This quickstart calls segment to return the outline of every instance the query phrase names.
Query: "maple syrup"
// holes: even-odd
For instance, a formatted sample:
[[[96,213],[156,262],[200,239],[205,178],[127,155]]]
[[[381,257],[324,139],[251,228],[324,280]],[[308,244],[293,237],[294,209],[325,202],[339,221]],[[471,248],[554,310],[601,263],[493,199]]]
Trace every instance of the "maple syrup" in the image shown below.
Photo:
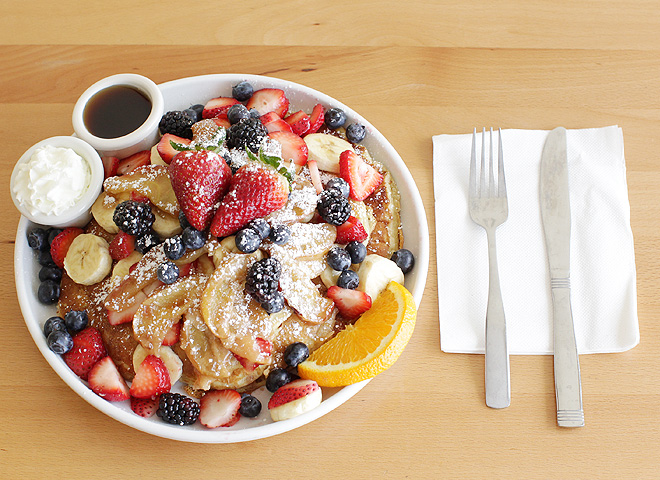
[[[94,136],[105,139],[122,137],[138,129],[149,117],[152,107],[151,101],[140,91],[129,86],[117,85],[103,89],[91,97],[83,112],[83,120],[86,128]]]

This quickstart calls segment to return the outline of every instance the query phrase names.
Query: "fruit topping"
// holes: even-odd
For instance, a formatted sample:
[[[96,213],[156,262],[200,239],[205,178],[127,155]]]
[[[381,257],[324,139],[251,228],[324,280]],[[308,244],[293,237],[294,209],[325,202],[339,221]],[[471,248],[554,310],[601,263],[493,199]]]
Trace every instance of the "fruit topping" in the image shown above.
[[[245,286],[246,292],[253,296],[256,301],[263,305],[278,293],[279,280],[282,268],[280,262],[274,258],[265,258],[254,263],[250,266],[247,272],[246,282]]]
[[[288,110],[289,102],[283,90],[272,88],[266,88],[255,91],[246,105],[248,109],[255,109],[259,112],[260,116],[270,112],[275,112],[280,117],[284,117]]]
[[[120,231],[109,244],[109,252],[113,260],[120,260],[128,257],[135,249],[135,237],[124,232]]]
[[[270,232],[268,237],[273,244],[278,245],[283,245],[287,243],[291,235],[291,230],[287,225],[283,224],[276,224],[271,227]]]
[[[73,341],[71,335],[65,330],[55,330],[50,333],[47,337],[46,341],[48,346],[50,350],[57,354],[61,355],[66,353],[72,349],[73,345]]]
[[[165,239],[164,244],[164,251],[166,256],[171,260],[177,260],[181,258],[186,252],[186,247],[183,242],[183,239],[181,235],[175,235]]]
[[[414,256],[410,250],[403,248],[396,251],[392,254],[391,259],[393,261],[397,264],[404,274],[412,270],[414,266],[415,261]]]
[[[171,261],[167,261],[160,264],[157,268],[157,278],[163,283],[168,285],[174,283],[179,277],[179,267]]]
[[[300,110],[292,114],[291,114],[284,118],[285,122],[289,124],[293,133],[299,136],[305,135],[310,129],[311,123],[309,117],[304,111]]]
[[[352,241],[360,242],[364,241],[369,237],[363,225],[357,217],[350,216],[341,226],[337,226],[337,237],[336,242],[342,244],[346,244]]]
[[[366,134],[366,128],[364,125],[357,123],[352,123],[346,127],[346,136],[349,141],[353,143],[359,143],[365,138]]]
[[[284,120],[274,112],[270,112],[261,116],[260,115],[260,120],[266,129],[268,133],[283,131],[291,133],[292,129],[291,125]]]
[[[160,397],[156,414],[164,421],[168,423],[181,426],[194,424],[197,420],[200,414],[200,407],[198,403],[190,397],[177,393],[163,393]]]
[[[300,342],[296,342],[289,345],[285,350],[283,360],[284,358],[285,363],[291,367],[296,367],[305,360],[309,357],[309,349],[305,343]]]
[[[333,246],[327,254],[326,259],[329,266],[335,270],[340,272],[350,268],[351,264],[351,259],[350,255],[344,248],[337,246]]]
[[[386,288],[390,281],[394,281],[401,284],[404,284],[404,276],[402,271],[393,261],[375,254],[368,254],[358,269],[358,274],[360,278],[360,285],[357,289],[367,293],[371,299],[375,299]]]
[[[325,108],[320,104],[316,104],[313,108],[310,117],[310,126],[308,130],[305,134],[309,134],[317,132],[324,123],[325,115]]]
[[[292,162],[298,166],[302,166],[306,164],[308,159],[308,149],[307,145],[303,139],[294,133],[285,131],[275,131],[268,134],[268,137],[279,142],[282,146],[282,159],[287,162]]]
[[[227,132],[227,148],[245,149],[246,148],[253,152],[257,153],[261,145],[268,132],[260,120],[252,118],[240,121],[229,128]]]
[[[155,217],[149,205],[144,203],[131,200],[127,200],[122,202],[115,208],[113,216],[113,221],[121,231],[134,236],[140,236],[150,231],[155,219]]]
[[[326,183],[325,188],[328,189],[334,188],[339,190],[345,198],[349,198],[350,194],[350,187],[348,183],[342,178],[338,177],[334,177]]]
[[[346,113],[342,110],[338,108],[331,108],[326,111],[324,120],[327,127],[334,130],[340,128],[346,123],[347,119]]]
[[[187,113],[180,111],[169,111],[163,115],[159,123],[159,128],[162,135],[171,134],[188,139],[192,139],[192,132],[191,127],[195,122],[195,118],[193,118]]]
[[[161,138],[157,146],[157,151],[161,158],[165,163],[169,164],[174,157],[176,155],[183,149],[191,144],[191,140],[168,133],[166,133]],[[176,145],[172,145],[173,142]]]
[[[104,169],[104,178],[111,177],[117,175],[120,161],[117,157],[111,156],[103,156],[102,161]]]
[[[80,234],[84,233],[82,228],[70,227],[65,229],[54,238],[50,246],[50,251],[52,260],[58,267],[63,268],[64,266],[64,260],[72,242]]]
[[[130,397],[130,406],[132,411],[138,415],[145,418],[149,418],[153,416],[156,412],[158,408],[159,402],[159,398],[140,398]]]
[[[365,162],[353,151],[345,151],[341,153],[339,161],[340,175],[343,179],[347,181],[350,187],[350,198],[357,201],[361,201],[365,199],[379,187],[383,179],[383,175],[378,172],[370,165]]]
[[[151,150],[145,150],[136,153],[120,161],[117,167],[117,175],[124,175],[132,172],[138,168],[145,166],[150,164],[151,158]]]
[[[169,391],[171,387],[169,372],[162,360],[154,355],[148,355],[139,366],[130,387],[130,395],[137,398],[154,398],[161,394]]]
[[[313,133],[305,136],[304,140],[308,148],[308,157],[309,161],[316,161],[317,165],[320,170],[337,174],[340,172],[339,163],[340,154],[346,150],[354,151],[352,145],[345,140],[334,135],[323,133]]]
[[[253,418],[258,416],[262,409],[262,405],[259,399],[252,395],[248,394],[242,394],[241,399],[241,404],[239,410],[239,414],[244,417],[249,418]]]
[[[93,392],[110,402],[124,401],[129,399],[129,389],[110,356],[106,356],[96,363],[89,372],[88,377],[89,385]]]
[[[86,380],[90,371],[96,363],[107,355],[101,334],[95,327],[89,327],[73,336],[73,345],[71,349],[63,355],[63,359],[70,369],[80,377]]]
[[[236,100],[243,101],[248,101],[253,94],[254,90],[252,86],[248,81],[242,81],[232,87],[232,95]]]
[[[57,302],[60,296],[60,292],[61,292],[59,283],[52,280],[47,280],[40,283],[37,292],[37,297],[40,303],[45,305],[49,305],[53,304]]]
[[[270,392],[274,392],[286,384],[291,382],[294,378],[290,372],[282,368],[274,368],[268,375],[266,382],[266,387]]]
[[[348,269],[341,272],[337,279],[337,286],[342,288],[349,289],[354,289],[358,288],[359,284],[359,278],[358,273],[352,270]]]
[[[368,294],[364,292],[350,289],[342,288],[338,286],[332,286],[328,288],[327,294],[334,302],[342,316],[350,320],[358,317],[371,308],[372,301]]]
[[[229,97],[219,97],[209,100],[205,105],[202,114],[203,119],[211,119],[217,117],[227,117],[227,112],[231,106],[240,103],[236,99]]]
[[[291,382],[279,388],[273,395],[269,401],[268,406],[273,421],[280,421],[292,418],[307,412],[320,405],[322,398],[322,393],[318,383],[312,380],[299,379]]]
[[[347,221],[351,214],[351,206],[348,200],[343,196],[339,190],[333,188],[322,191],[317,200],[317,209],[319,214],[324,221],[335,226],[341,225]]]
[[[75,282],[82,285],[92,285],[101,281],[111,272],[112,266],[112,259],[109,252],[109,245],[107,241],[100,237],[93,234],[80,234],[75,237],[70,246],[64,259],[64,268],[71,279]]]
[[[72,334],[78,333],[87,327],[89,322],[88,315],[86,310],[71,310],[65,314],[64,321],[67,330]]]
[[[239,410],[241,405],[241,395],[235,390],[227,389],[229,390],[213,390],[206,392],[200,401],[200,413],[199,417],[200,423],[209,428],[226,427],[234,425],[240,418]]]

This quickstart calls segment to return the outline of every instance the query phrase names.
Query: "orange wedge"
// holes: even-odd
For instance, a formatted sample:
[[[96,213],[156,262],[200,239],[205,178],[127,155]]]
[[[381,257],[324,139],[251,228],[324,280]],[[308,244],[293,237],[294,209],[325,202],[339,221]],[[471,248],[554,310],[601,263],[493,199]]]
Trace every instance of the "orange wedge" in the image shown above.
[[[320,386],[333,387],[349,385],[375,376],[393,365],[407,344],[414,329],[416,317],[416,306],[411,293],[400,284],[392,281],[376,299],[371,308],[358,319],[355,324],[348,326],[334,337],[312,353],[309,358],[298,366],[299,377],[316,381]]]

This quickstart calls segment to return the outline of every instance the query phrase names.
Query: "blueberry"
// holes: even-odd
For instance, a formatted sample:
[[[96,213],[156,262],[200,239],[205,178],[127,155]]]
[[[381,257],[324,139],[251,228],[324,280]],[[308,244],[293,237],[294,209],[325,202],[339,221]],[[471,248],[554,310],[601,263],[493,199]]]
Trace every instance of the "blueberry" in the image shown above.
[[[328,181],[325,187],[327,189],[334,188],[340,191],[342,195],[346,198],[348,198],[350,194],[350,187],[348,183],[344,179],[339,177],[335,177]]]
[[[185,229],[191,226],[186,217],[183,211],[180,211],[178,218],[180,225],[182,229]]]
[[[189,226],[183,230],[182,236],[182,240],[185,247],[191,250],[195,250],[200,248],[204,246],[206,239],[204,233]]]
[[[48,238],[48,244],[50,245],[56,236],[60,234],[63,230],[64,229],[54,228],[50,228],[48,231],[48,235],[47,240]]]
[[[256,231],[260,235],[261,240],[265,240],[269,236],[271,228],[270,224],[266,220],[262,218],[258,218],[253,220],[247,224],[247,228],[250,228]]]
[[[86,310],[76,311],[78,310],[71,310],[65,315],[64,320],[66,326],[69,332],[73,334],[83,330],[85,328],[86,328],[89,322],[87,312]]]
[[[367,250],[366,246],[362,243],[356,241],[352,241],[346,244],[345,248],[351,257],[351,262],[354,264],[358,264],[364,261],[367,254]]]
[[[269,314],[277,313],[281,311],[284,307],[285,302],[284,297],[282,293],[278,291],[274,294],[266,299],[261,304],[262,308]]]
[[[271,371],[267,378],[266,383],[266,387],[269,391],[274,393],[275,391],[284,385],[291,382],[293,380],[293,376],[287,370],[280,368],[276,368]]]
[[[162,282],[169,285],[175,282],[179,277],[179,267],[172,262],[168,261],[160,264],[157,268],[157,278]]]
[[[161,243],[161,239],[156,233],[152,231],[142,235],[136,238],[135,243],[135,250],[142,254],[146,253],[154,247]]]
[[[356,289],[359,285],[359,278],[358,273],[352,270],[349,269],[342,271],[337,280],[337,286],[347,289],[352,289],[352,290]]]
[[[65,322],[63,318],[58,316],[55,316],[48,318],[44,324],[43,331],[45,336],[48,337],[52,332],[57,330],[62,331],[66,331],[66,326]]]
[[[227,111],[227,117],[231,125],[238,123],[240,120],[249,118],[250,114],[247,108],[242,104],[235,104],[230,107]]]
[[[66,353],[72,349],[73,345],[73,340],[70,334],[67,331],[55,330],[48,335],[47,340],[47,344],[51,351],[57,354],[62,354]]]
[[[38,263],[43,266],[57,267],[56,266],[56,265],[52,258],[51,253],[50,255],[50,250],[42,250],[44,251],[39,251],[38,256]]]
[[[239,412],[243,417],[252,418],[258,416],[262,409],[262,405],[260,401],[255,397],[249,394],[244,394],[242,397]]]
[[[177,260],[183,256],[186,252],[186,248],[183,242],[181,235],[176,235],[166,239],[164,243],[164,252],[167,257],[171,260]]]
[[[289,240],[291,235],[291,230],[287,225],[281,224],[272,225],[269,237],[273,244],[280,245],[286,244]]]
[[[58,282],[60,282],[63,274],[62,269],[56,266],[45,265],[41,268],[38,275],[40,281],[51,280]]]
[[[232,86],[232,97],[240,101],[244,101],[248,100],[252,96],[254,91],[253,87],[248,81],[242,81],[236,85]]]
[[[301,363],[306,360],[309,356],[309,350],[306,344],[301,342],[295,342],[297,343],[290,344],[285,350],[283,358],[287,365],[293,367],[297,367]]]
[[[202,104],[197,104],[193,105],[185,110],[191,110],[195,112],[195,117],[193,117],[198,119],[195,121],[200,121],[202,118],[202,114],[204,109],[204,105]]]
[[[412,270],[414,266],[415,261],[414,256],[411,251],[402,248],[393,253],[390,259],[397,264],[404,274]]]
[[[235,241],[236,247],[240,252],[245,253],[253,253],[260,247],[261,243],[261,239],[258,232],[250,228],[245,228],[236,232]]]
[[[365,138],[366,134],[366,128],[363,124],[354,123],[349,125],[346,129],[346,136],[349,141],[353,143],[359,143]]]
[[[45,229],[39,228],[35,228],[28,233],[27,236],[28,245],[29,245],[31,249],[38,251],[47,249],[49,246],[48,242],[47,233]]]
[[[347,119],[346,113],[342,110],[338,108],[331,108],[325,112],[324,119],[326,126],[331,129],[336,129],[342,127],[345,123]]]
[[[261,115],[257,109],[253,108],[249,110],[250,117],[253,118],[260,118]]]
[[[38,299],[42,304],[49,305],[56,303],[58,301],[60,294],[60,287],[59,283],[52,280],[46,280],[39,285],[37,295]]]
[[[328,253],[326,257],[328,265],[332,268],[337,271],[342,271],[348,269],[351,265],[351,258],[349,253],[343,248],[337,246],[333,246]]]

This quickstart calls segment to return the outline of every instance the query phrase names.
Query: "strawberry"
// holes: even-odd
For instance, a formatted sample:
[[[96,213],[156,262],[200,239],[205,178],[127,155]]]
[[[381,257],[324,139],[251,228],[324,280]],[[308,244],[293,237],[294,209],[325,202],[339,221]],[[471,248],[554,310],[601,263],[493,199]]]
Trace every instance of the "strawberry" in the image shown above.
[[[228,389],[229,390],[210,390],[200,399],[200,413],[199,417],[200,423],[209,428],[226,427],[230,426],[236,423],[241,415],[238,413],[241,403],[241,396],[237,391]]]
[[[192,263],[182,264],[184,265],[178,265],[179,267],[179,278],[183,278],[191,274],[193,270],[194,262],[190,262]]]
[[[171,388],[170,375],[168,369],[160,358],[154,355],[148,355],[142,362],[137,369],[129,391],[131,396],[138,398],[155,398],[162,393],[168,392]]]
[[[131,190],[130,195],[130,199],[139,202],[149,204],[150,200],[148,196],[142,194],[135,190]]]
[[[256,162],[250,162],[239,169],[231,179],[231,183],[229,191],[221,201],[211,223],[210,231],[212,235],[223,237],[233,234],[254,219],[263,217],[274,211],[278,210],[286,204],[288,198],[289,186],[287,179],[272,167]]]
[[[88,327],[73,336],[73,346],[71,350],[63,355],[64,360],[71,370],[84,380],[86,380],[90,371],[96,363],[107,355],[101,334],[95,327]]]
[[[260,119],[262,123],[269,133],[279,131],[285,131],[292,132],[291,126],[274,112],[270,112],[261,116]]]
[[[112,240],[109,245],[109,253],[113,260],[120,260],[129,256],[135,249],[135,237],[120,230],[117,235]]]
[[[129,389],[110,356],[106,356],[96,363],[89,372],[88,377],[89,385],[93,392],[105,399],[112,402],[119,401],[123,401],[129,399]]]
[[[179,153],[180,150],[175,149],[170,142],[173,142],[181,147],[187,146],[191,143],[190,139],[183,138],[169,133],[165,133],[161,138],[157,145],[157,150],[160,156],[165,163],[169,164],[174,156]]]
[[[282,146],[282,159],[286,161],[291,161],[297,165],[302,166],[306,164],[308,159],[308,149],[307,145],[303,139],[294,133],[285,131],[276,131],[268,134],[269,138],[278,141]]]
[[[346,150],[340,154],[339,164],[340,170],[340,176],[347,181],[350,187],[350,198],[357,201],[361,201],[365,199],[379,187],[384,177],[370,165],[365,162],[354,152],[350,150]]]
[[[129,173],[141,166],[150,164],[151,160],[151,150],[143,150],[132,155],[120,161],[117,168],[117,175],[123,175]]]
[[[265,357],[270,357],[273,347],[272,343],[268,340],[260,337],[256,337],[256,342],[262,355]],[[234,356],[245,369],[249,371],[254,371],[260,363],[250,361],[243,357],[233,353]]]
[[[148,418],[154,415],[158,409],[159,403],[159,398],[145,398],[147,399],[140,398],[130,397],[130,406],[132,411],[141,417]]]
[[[80,228],[74,227],[70,227],[65,229],[55,237],[51,243],[50,252],[52,258],[56,265],[63,269],[64,266],[64,260],[71,244],[76,237],[85,232]]]
[[[362,242],[368,238],[368,235],[363,225],[360,220],[353,216],[349,216],[348,220],[343,224],[337,227],[337,232],[336,243],[342,244],[346,244],[352,241]]]
[[[111,156],[102,156],[102,161],[104,168],[104,179],[113,176],[117,175],[118,166],[120,161],[117,157]]]
[[[305,134],[316,133],[324,123],[325,110],[322,104],[316,104],[313,109],[310,115],[310,126],[308,130]]]
[[[284,385],[276,390],[269,401],[268,406],[271,416],[274,421],[289,419],[313,409],[321,403],[322,397],[321,389],[316,381],[304,379],[298,379]]]
[[[289,101],[283,90],[272,88],[265,88],[255,91],[254,93],[246,105],[249,110],[254,108],[262,115],[263,115],[269,112],[275,112],[279,117],[283,118],[288,111]]]
[[[303,111],[301,110],[287,116],[284,120],[290,125],[292,132],[299,136],[303,136],[309,131],[310,127],[310,117]]]
[[[162,345],[165,346],[171,346],[175,344],[179,341],[180,336],[181,322],[176,322],[172,326],[165,336]]]
[[[370,309],[372,304],[372,300],[368,294],[364,292],[356,290],[342,288],[335,285],[327,289],[327,297],[333,300],[341,315],[347,319],[354,319],[358,317],[363,313]]]
[[[186,151],[178,153],[172,160],[169,167],[170,177],[173,189],[180,206],[190,224],[197,230],[206,230],[213,216],[213,212],[216,204],[225,194],[230,184],[231,170],[223,158],[211,151],[202,150],[200,151]]]
[[[309,159],[307,163],[311,179],[317,193],[320,194],[324,189],[320,175],[320,172],[318,168],[317,161],[314,159]]]
[[[239,101],[233,98],[229,97],[219,97],[209,100],[205,105],[202,114],[203,119],[210,119],[218,117],[226,118],[226,114],[228,109],[233,105],[239,103]]]
[[[135,314],[140,306],[147,297],[142,291],[138,291],[134,296],[135,300],[135,304],[128,308],[124,310],[118,312],[111,310],[107,309],[108,321],[111,325],[115,325],[132,322]]]
[[[231,124],[227,118],[221,117],[216,117],[212,119],[216,124],[218,126],[226,129],[230,128]]]

